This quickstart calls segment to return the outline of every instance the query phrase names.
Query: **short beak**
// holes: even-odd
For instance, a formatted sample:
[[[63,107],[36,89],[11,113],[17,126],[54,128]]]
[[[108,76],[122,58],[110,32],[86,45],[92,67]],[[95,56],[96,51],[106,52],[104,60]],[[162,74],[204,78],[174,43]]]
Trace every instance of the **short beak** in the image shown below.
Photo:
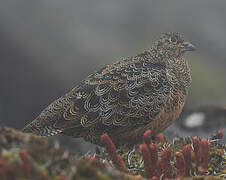
[[[192,44],[188,42],[184,44],[185,46],[185,51],[192,51],[196,50],[196,47]]]

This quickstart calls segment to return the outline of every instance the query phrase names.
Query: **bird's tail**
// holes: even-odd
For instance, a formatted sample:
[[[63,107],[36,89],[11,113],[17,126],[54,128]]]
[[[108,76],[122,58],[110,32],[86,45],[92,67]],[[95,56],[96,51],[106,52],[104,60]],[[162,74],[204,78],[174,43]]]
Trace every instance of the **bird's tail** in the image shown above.
[[[54,128],[50,125],[46,125],[46,124],[44,125],[40,123],[40,119],[36,118],[38,119],[36,119],[24,127],[22,130],[24,133],[31,133],[36,135],[45,137],[52,136],[57,134],[62,133],[62,130],[56,129]]]

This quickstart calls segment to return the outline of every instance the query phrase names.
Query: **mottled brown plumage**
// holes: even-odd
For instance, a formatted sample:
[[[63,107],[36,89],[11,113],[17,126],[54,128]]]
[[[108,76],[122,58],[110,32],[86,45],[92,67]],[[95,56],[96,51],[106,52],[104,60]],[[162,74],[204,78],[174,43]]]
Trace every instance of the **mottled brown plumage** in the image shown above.
[[[101,146],[100,137],[103,133],[109,134],[116,145],[125,144],[133,144],[141,140],[145,130],[151,129],[154,134],[162,131],[170,125],[179,115],[184,105],[188,89],[191,83],[191,79],[189,67],[183,56],[185,52],[194,50],[194,46],[183,39],[179,33],[166,33],[161,36],[160,40],[156,41],[151,48],[136,56],[123,59],[113,64],[106,66],[88,77],[69,92],[49,105],[36,119],[25,127],[23,131],[37,134],[43,136],[48,136],[60,133],[75,137],[82,137],[86,140]]]

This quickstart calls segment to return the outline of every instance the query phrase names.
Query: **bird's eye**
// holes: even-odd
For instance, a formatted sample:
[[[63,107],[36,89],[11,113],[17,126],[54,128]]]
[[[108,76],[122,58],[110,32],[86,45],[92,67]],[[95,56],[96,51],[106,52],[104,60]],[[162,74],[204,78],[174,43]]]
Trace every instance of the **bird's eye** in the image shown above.
[[[170,40],[170,41],[174,43],[175,42],[177,41],[175,37],[171,37]]]

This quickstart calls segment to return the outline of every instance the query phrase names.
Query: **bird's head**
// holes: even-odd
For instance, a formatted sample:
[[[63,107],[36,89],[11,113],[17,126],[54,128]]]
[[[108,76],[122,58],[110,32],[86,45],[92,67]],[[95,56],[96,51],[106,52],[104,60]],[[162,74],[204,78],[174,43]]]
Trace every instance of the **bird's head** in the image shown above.
[[[178,33],[170,32],[172,33],[166,33],[162,34],[159,40],[157,41],[156,41],[155,45],[159,51],[160,49],[164,55],[178,57],[182,56],[185,52],[190,51],[194,51],[196,47],[189,42],[184,40],[183,36]]]

